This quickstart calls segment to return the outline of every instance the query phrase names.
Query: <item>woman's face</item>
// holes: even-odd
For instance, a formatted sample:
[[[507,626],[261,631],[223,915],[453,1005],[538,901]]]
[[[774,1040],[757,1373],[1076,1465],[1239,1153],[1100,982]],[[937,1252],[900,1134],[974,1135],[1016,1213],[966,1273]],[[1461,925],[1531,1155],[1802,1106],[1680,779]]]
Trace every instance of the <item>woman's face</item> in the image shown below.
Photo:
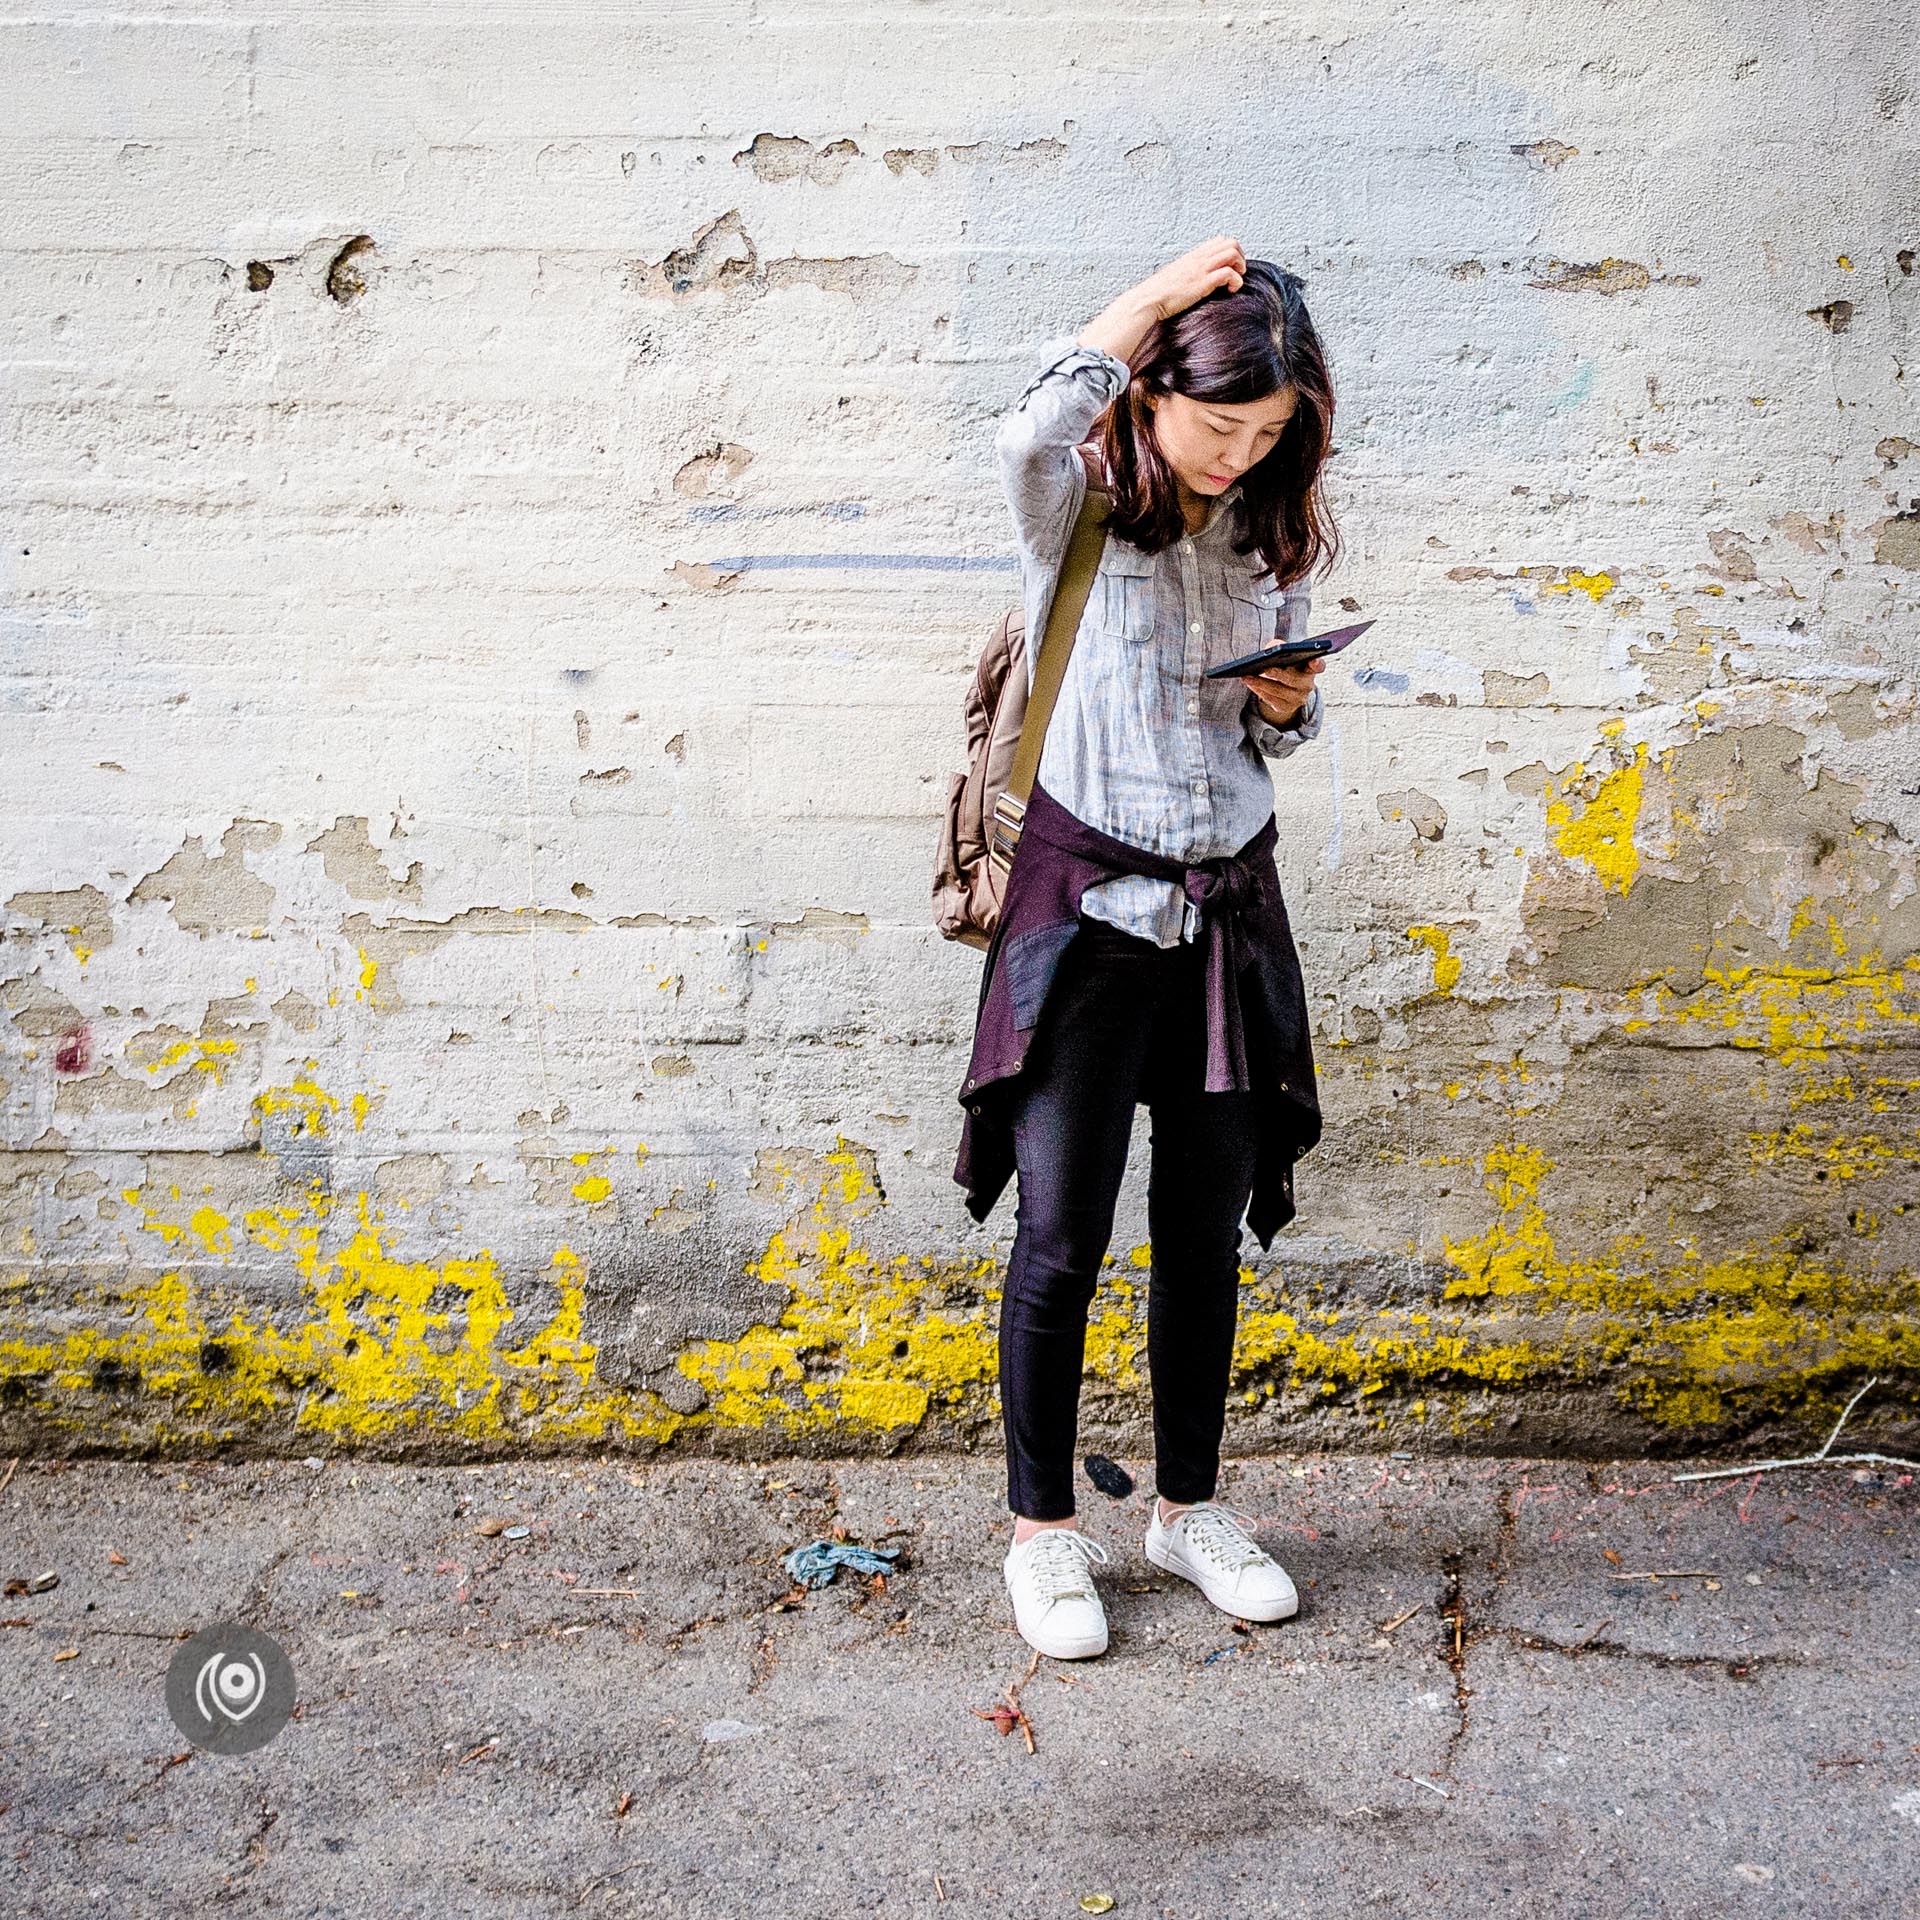
[[[1220,495],[1270,450],[1298,403],[1298,389],[1291,385],[1260,401],[1240,403],[1204,402],[1179,393],[1144,396],[1152,413],[1154,441],[1180,483],[1182,504],[1192,509]]]

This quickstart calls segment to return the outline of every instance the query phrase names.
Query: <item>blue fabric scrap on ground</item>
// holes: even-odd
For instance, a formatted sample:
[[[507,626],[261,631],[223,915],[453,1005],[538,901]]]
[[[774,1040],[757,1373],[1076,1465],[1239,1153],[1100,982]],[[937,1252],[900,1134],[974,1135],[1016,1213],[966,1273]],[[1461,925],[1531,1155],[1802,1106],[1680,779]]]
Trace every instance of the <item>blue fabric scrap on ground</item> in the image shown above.
[[[821,1539],[789,1551],[783,1558],[783,1565],[797,1585],[809,1588],[821,1588],[834,1580],[840,1567],[846,1566],[863,1575],[890,1572],[899,1549],[872,1549],[854,1544]]]

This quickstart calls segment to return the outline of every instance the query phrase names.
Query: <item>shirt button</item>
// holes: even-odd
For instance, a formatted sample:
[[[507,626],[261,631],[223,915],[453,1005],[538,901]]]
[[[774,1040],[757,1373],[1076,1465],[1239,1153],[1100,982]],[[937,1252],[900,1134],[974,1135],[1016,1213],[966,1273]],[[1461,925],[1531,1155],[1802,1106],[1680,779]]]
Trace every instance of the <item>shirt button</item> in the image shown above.
[[[1193,549],[1191,540],[1183,540],[1182,545],[1183,552],[1191,553]]]
[[[1190,623],[1190,631],[1197,634],[1202,631],[1202,623],[1196,620]]]

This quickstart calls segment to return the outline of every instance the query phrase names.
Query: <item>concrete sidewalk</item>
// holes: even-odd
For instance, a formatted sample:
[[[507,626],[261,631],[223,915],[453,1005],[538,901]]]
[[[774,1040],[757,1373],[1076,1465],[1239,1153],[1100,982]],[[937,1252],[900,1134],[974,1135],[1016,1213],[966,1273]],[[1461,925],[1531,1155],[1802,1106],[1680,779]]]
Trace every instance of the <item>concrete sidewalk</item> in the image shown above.
[[[1301,1616],[1245,1632],[1141,1556],[1147,1493],[1114,1502],[1083,1484],[1082,1520],[1116,1555],[1101,1573],[1113,1643],[1100,1661],[1030,1665],[1000,1584],[1005,1532],[998,1458],[937,1456],[878,1461],[576,1463],[421,1469],[373,1464],[20,1462],[0,1501],[7,1578],[59,1572],[54,1589],[5,1599],[1,1838],[8,1914],[547,1915],[1071,1915],[1099,1894],[1121,1915],[1920,1915],[1920,1584],[1912,1475],[1839,1469],[1674,1487],[1671,1465],[1303,1458],[1235,1462],[1221,1488],[1297,1578]],[[301,1703],[291,1724],[254,1756],[219,1760],[191,1749],[166,1715],[161,1682],[176,1640],[223,1617],[262,1627],[292,1656]],[[882,1592],[848,1574],[791,1606],[779,1555],[841,1523],[855,1540],[904,1549]],[[1012,1683],[1029,1715],[1036,1751],[979,1716]],[[524,1539],[478,1531],[487,1519],[527,1525]]]

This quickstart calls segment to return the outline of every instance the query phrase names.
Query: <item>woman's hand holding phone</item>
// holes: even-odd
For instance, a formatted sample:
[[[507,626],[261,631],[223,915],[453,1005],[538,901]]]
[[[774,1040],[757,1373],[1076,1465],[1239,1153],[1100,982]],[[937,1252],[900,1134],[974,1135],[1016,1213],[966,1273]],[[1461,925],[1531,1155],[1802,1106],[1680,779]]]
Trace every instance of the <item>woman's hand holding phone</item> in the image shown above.
[[[1327,662],[1324,655],[1291,666],[1275,665],[1258,674],[1238,676],[1254,694],[1264,717],[1274,726],[1284,728],[1296,723],[1314,689],[1315,681]]]

